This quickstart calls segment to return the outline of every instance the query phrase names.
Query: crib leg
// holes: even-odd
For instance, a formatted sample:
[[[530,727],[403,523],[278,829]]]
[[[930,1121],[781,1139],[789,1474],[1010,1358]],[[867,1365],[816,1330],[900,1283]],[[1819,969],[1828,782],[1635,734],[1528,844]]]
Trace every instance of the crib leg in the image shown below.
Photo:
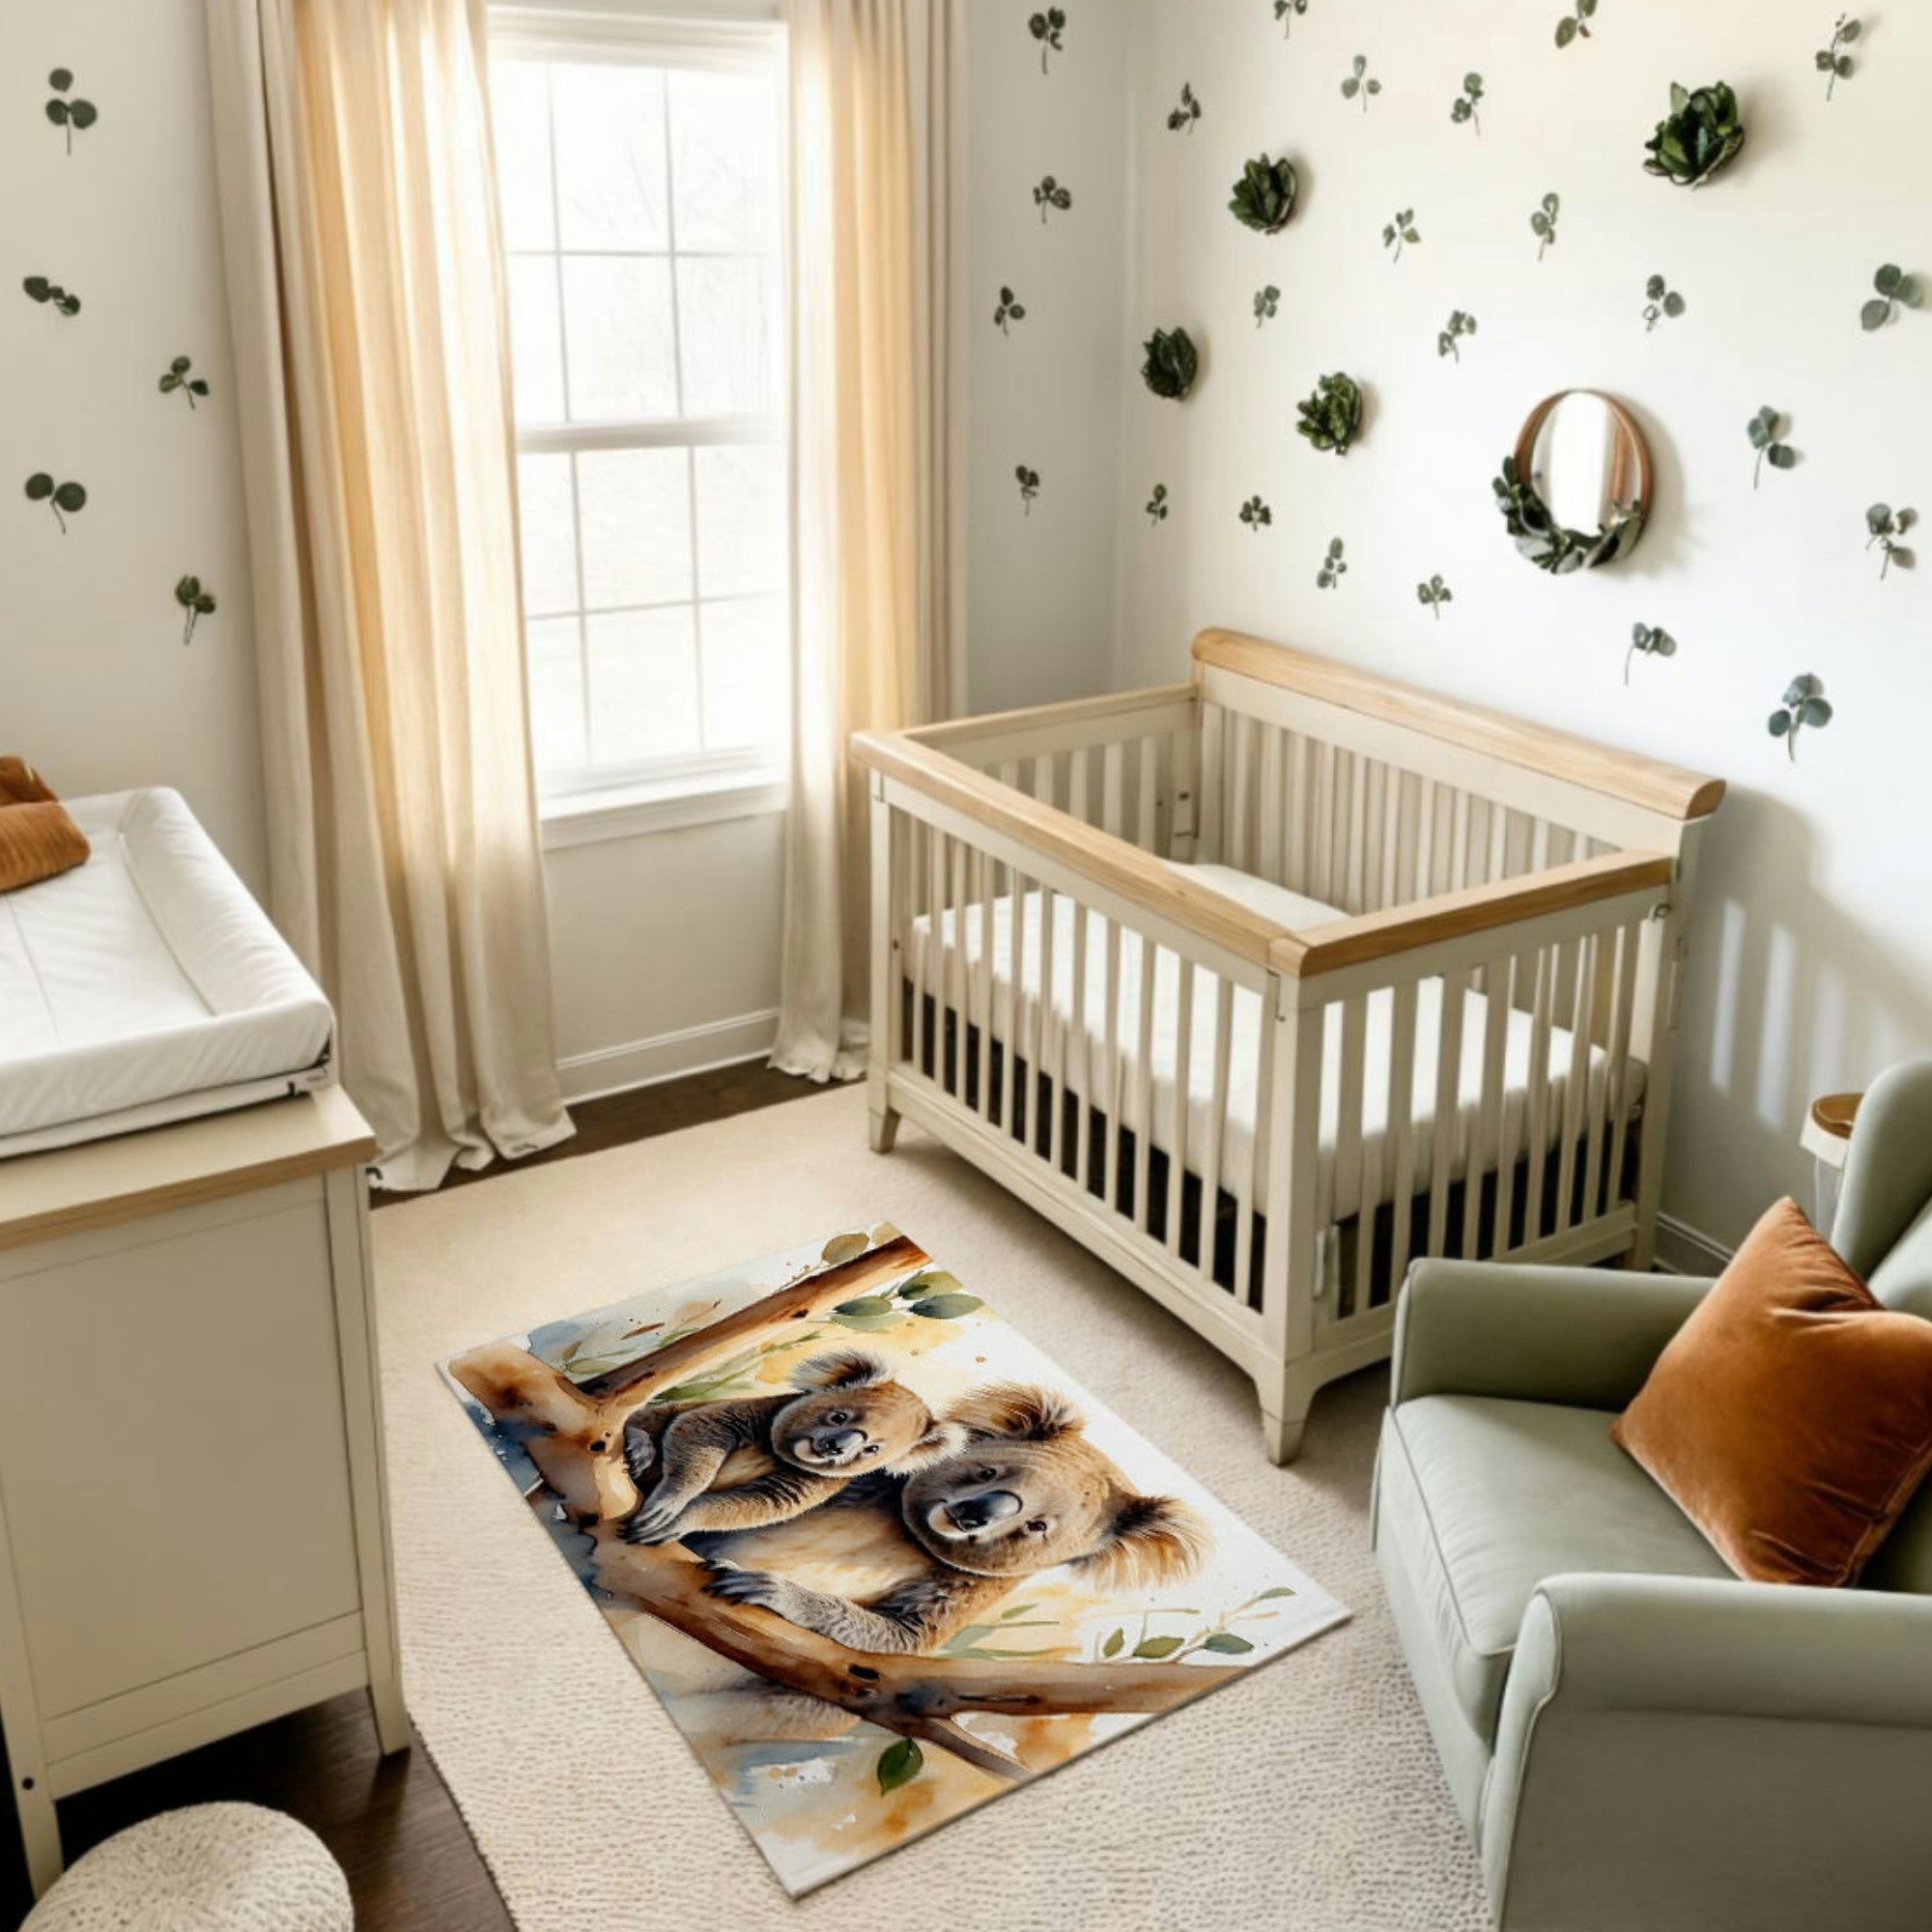
[[[1283,1466],[1294,1461],[1299,1453],[1306,1422],[1318,1384],[1309,1364],[1305,1362],[1287,1365],[1277,1386],[1261,1388],[1264,1423],[1269,1460],[1275,1466]]]
[[[883,1154],[891,1152],[894,1149],[900,1117],[897,1111],[887,1107],[873,1106],[869,1112],[869,1145],[872,1151]]]

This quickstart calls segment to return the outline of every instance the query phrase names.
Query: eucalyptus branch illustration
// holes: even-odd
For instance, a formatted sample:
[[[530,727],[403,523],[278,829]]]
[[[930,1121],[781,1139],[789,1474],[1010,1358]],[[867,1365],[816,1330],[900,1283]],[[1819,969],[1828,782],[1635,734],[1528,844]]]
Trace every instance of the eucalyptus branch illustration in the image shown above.
[[[178,391],[185,395],[191,410],[197,408],[196,397],[208,397],[211,388],[204,379],[190,377],[191,358],[184,355],[173,358],[167,371],[159,378],[157,386],[160,393],[166,394]]]
[[[1167,520],[1170,514],[1169,494],[1166,484],[1157,482],[1153,487],[1145,510],[1151,526],[1156,526]]]
[[[1419,603],[1431,609],[1433,616],[1439,622],[1441,606],[1453,601],[1453,593],[1438,574],[1417,584],[1416,591]]]
[[[1275,318],[1278,312],[1281,291],[1277,286],[1269,284],[1255,294],[1253,305],[1257,327],[1263,327],[1266,322]]]
[[[1882,502],[1871,505],[1865,514],[1868,532],[1867,551],[1876,545],[1882,552],[1880,582],[1884,580],[1894,563],[1902,569],[1911,569],[1916,561],[1915,553],[1899,542],[1917,521],[1917,512],[1908,506],[1895,510]]]
[[[1414,223],[1414,210],[1410,209],[1398,212],[1382,229],[1382,243],[1385,250],[1393,248],[1392,261],[1399,263],[1405,243],[1419,243],[1422,239]]]
[[[1805,673],[1795,678],[1787,688],[1779,708],[1771,715],[1768,725],[1770,736],[1784,739],[1789,759],[1795,763],[1798,737],[1804,727],[1822,728],[1830,723],[1833,714],[1832,705],[1825,699],[1823,683],[1815,674]]]
[[[1450,110],[1452,121],[1457,124],[1470,123],[1480,137],[1481,131],[1479,107],[1485,94],[1481,72],[1471,71],[1464,75],[1463,92],[1455,99]]]
[[[1048,221],[1050,211],[1066,212],[1073,203],[1070,190],[1059,184],[1054,176],[1046,175],[1033,190],[1034,205],[1040,211],[1040,218],[1043,225]]]
[[[1279,1585],[1259,1593],[1219,1617],[1210,1627],[1189,1637],[1150,1634],[1153,1619],[1165,1617],[1200,1617],[1203,1612],[1191,1607],[1151,1608],[1143,1612],[1136,1641],[1128,1652],[1126,1627],[1117,1625],[1098,1646],[1096,1662],[1108,1662],[1127,1652],[1134,1660],[1176,1663],[1200,1651],[1228,1656],[1250,1654],[1256,1643],[1228,1628],[1236,1621],[1267,1621],[1279,1613],[1259,1608],[1264,1604],[1293,1597],[1295,1593],[1291,1586]]]
[[[1041,485],[1039,472],[1023,464],[1016,468],[1015,474],[1025,514],[1030,517],[1032,504],[1039,493]]]
[[[1275,19],[1283,23],[1285,38],[1292,38],[1293,24],[1294,17],[1307,14],[1311,0],[1273,0],[1273,12]]]
[[[1556,242],[1560,198],[1555,192],[1548,192],[1543,196],[1540,208],[1529,216],[1529,225],[1539,240],[1538,262],[1542,260],[1548,247]]]
[[[1338,587],[1342,576],[1346,575],[1349,567],[1345,559],[1345,541],[1338,536],[1330,539],[1326,552],[1316,580],[1317,587],[1323,590]]]
[[[1028,24],[1031,37],[1041,45],[1041,69],[1043,75],[1049,72],[1050,54],[1064,50],[1063,37],[1067,21],[1065,10],[1056,6],[1031,15]]]
[[[1010,336],[1010,323],[1025,320],[1027,313],[1026,307],[1016,298],[1012,289],[1003,285],[999,291],[999,298],[993,320],[1004,334]]]
[[[1254,533],[1259,534],[1263,528],[1270,526],[1273,521],[1270,508],[1258,493],[1244,502],[1239,513],[1239,521]]]
[[[22,285],[25,294],[37,303],[51,304],[59,314],[70,318],[77,314],[82,306],[79,297],[42,275],[30,275],[24,278]]]
[[[983,1306],[979,1298],[962,1291],[960,1281],[948,1270],[929,1267],[898,1286],[838,1304],[830,1317],[835,1323],[861,1333],[870,1333],[897,1325],[907,1315],[929,1320],[959,1320]]]
[[[1867,332],[1876,331],[1891,320],[1897,304],[1917,309],[1923,301],[1923,287],[1918,277],[1905,272],[1895,264],[1886,264],[1878,269],[1872,281],[1877,296],[1863,304],[1861,313],[1861,327]]]
[[[1598,0],[1575,0],[1575,12],[1560,18],[1555,30],[1555,43],[1558,49],[1568,47],[1575,40],[1592,38],[1588,22],[1596,14]]]
[[[1438,356],[1452,356],[1460,362],[1459,337],[1471,336],[1478,331],[1476,318],[1470,313],[1458,309],[1452,312],[1444,328],[1438,332]]]
[[[1202,107],[1189,83],[1183,81],[1179,105],[1167,116],[1167,127],[1172,131],[1185,131],[1191,134],[1195,124],[1202,120]]]
[[[1753,489],[1760,486],[1763,467],[1767,461],[1776,469],[1791,469],[1798,461],[1797,451],[1782,440],[1780,426],[1785,419],[1780,412],[1770,406],[1763,406],[1747,425],[1747,437],[1751,446],[1758,454],[1753,472]]]
[[[1674,319],[1683,315],[1687,306],[1683,296],[1668,289],[1664,276],[1653,273],[1645,282],[1646,304],[1642,312],[1647,332],[1654,330],[1660,320],[1666,317]]]
[[[98,121],[98,110],[93,102],[80,97],[66,99],[73,84],[73,73],[66,68],[56,68],[48,74],[48,84],[56,97],[45,101],[44,110],[49,122],[65,130],[67,154],[72,154],[72,133],[75,129],[86,130]]]
[[[199,578],[191,575],[185,575],[177,581],[174,590],[175,601],[185,612],[182,642],[185,646],[191,643],[197,620],[200,616],[213,614],[217,607],[215,597],[212,590],[205,587]]]
[[[77,481],[58,481],[48,472],[35,472],[26,479],[24,495],[32,501],[46,501],[63,534],[69,530],[65,516],[76,513],[84,507],[88,499],[85,488]]]
[[[1675,639],[1662,628],[1640,622],[1634,624],[1632,643],[1627,654],[1623,680],[1626,686],[1630,685],[1632,668],[1635,658],[1639,654],[1665,659],[1674,657],[1678,647]]]
[[[1381,81],[1369,75],[1366,56],[1356,53],[1351,62],[1352,72],[1339,84],[1344,99],[1360,99],[1364,114],[1368,111],[1370,99],[1381,92]]]
[[[1837,18],[1829,46],[1816,52],[1813,59],[1816,69],[1829,74],[1826,100],[1832,100],[1837,78],[1849,78],[1855,71],[1853,57],[1841,50],[1858,41],[1861,32],[1861,19],[1841,14]]]

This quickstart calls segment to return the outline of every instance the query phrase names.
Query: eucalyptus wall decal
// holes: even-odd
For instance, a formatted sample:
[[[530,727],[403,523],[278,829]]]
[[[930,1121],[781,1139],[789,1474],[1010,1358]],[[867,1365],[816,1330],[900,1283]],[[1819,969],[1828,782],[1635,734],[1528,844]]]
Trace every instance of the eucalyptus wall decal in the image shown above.
[[[24,493],[30,501],[46,501],[64,535],[68,527],[65,515],[78,512],[87,503],[87,491],[78,481],[58,481],[48,472],[37,472],[27,477]]]
[[[1647,331],[1654,330],[1661,319],[1681,317],[1687,307],[1684,297],[1668,288],[1664,276],[1653,273],[1647,280],[1645,289],[1646,304],[1642,312]]]
[[[1830,44],[1814,54],[1816,70],[1828,73],[1827,101],[1833,98],[1836,79],[1851,76],[1854,71],[1853,57],[1841,49],[1858,41],[1861,31],[1861,20],[1842,14],[1836,19]]]
[[[1166,125],[1170,130],[1192,132],[1194,125],[1202,119],[1202,107],[1189,83],[1183,82],[1178,106],[1169,112]]]
[[[1010,324],[1025,320],[1027,313],[1024,304],[1019,301],[1011,288],[1004,285],[999,289],[999,298],[993,320],[1003,334],[1010,335]]]
[[[75,129],[86,130],[98,121],[98,110],[92,101],[78,97],[67,99],[73,84],[73,73],[66,68],[55,68],[47,77],[55,97],[44,103],[44,111],[49,122],[65,130],[67,154],[72,153],[72,133]]]
[[[1482,75],[1472,71],[1464,75],[1463,91],[1452,103],[1451,114],[1452,121],[1457,124],[1471,123],[1477,135],[1481,133],[1480,118],[1478,109],[1484,94]]]
[[[1574,12],[1560,18],[1554,33],[1555,45],[1560,49],[1568,46],[1578,38],[1586,39],[1591,38],[1588,22],[1597,13],[1597,0],[1575,0]]]
[[[1894,303],[1917,309],[1923,299],[1923,289],[1918,277],[1905,273],[1896,264],[1887,264],[1878,269],[1872,281],[1877,296],[1863,304],[1861,313],[1861,326],[1868,333],[1884,327],[1895,313]]]
[[[185,613],[182,642],[184,646],[190,645],[198,617],[215,612],[216,600],[212,590],[205,587],[199,578],[191,575],[185,575],[177,581],[174,591],[175,600]]]
[[[1298,404],[1296,430],[1318,450],[1345,454],[1353,440],[1360,423],[1362,406],[1359,386],[1347,373],[1337,372],[1321,377],[1316,391]]]
[[[62,315],[71,318],[79,312],[81,305],[79,297],[42,275],[30,275],[24,278],[22,285],[25,295],[38,303],[50,304]]]
[[[1444,328],[1438,332],[1438,356],[1452,356],[1460,362],[1459,338],[1473,335],[1477,330],[1477,322],[1472,314],[1457,309],[1452,312]]]
[[[1879,580],[1883,581],[1894,564],[1903,569],[1912,569],[1916,560],[1914,553],[1899,542],[1917,521],[1917,512],[1908,507],[1895,510],[1882,502],[1871,505],[1865,514],[1868,533],[1867,551],[1876,545],[1883,554]]]
[[[197,407],[196,397],[208,397],[210,390],[208,383],[203,379],[190,377],[191,359],[184,354],[173,358],[168,369],[158,380],[157,387],[160,393],[166,394],[178,391],[185,395],[191,410]]]
[[[1758,454],[1753,472],[1753,488],[1760,487],[1763,465],[1768,461],[1776,469],[1788,469],[1796,466],[1797,452],[1781,439],[1780,425],[1784,420],[1782,413],[1771,406],[1763,406],[1747,425],[1747,437],[1751,446]]]
[[[1381,81],[1369,75],[1366,56],[1357,53],[1352,59],[1350,74],[1340,83],[1342,96],[1345,99],[1361,99],[1363,112],[1367,112],[1371,98],[1381,93]]]
[[[1260,234],[1275,234],[1285,227],[1293,213],[1298,192],[1298,176],[1288,158],[1261,155],[1245,163],[1240,178],[1234,184],[1228,209],[1242,225]]]
[[[1257,292],[1252,301],[1258,328],[1277,316],[1281,291],[1277,286],[1270,284]]]
[[[1739,118],[1735,92],[1722,81],[1691,91],[1673,81],[1670,91],[1670,110],[1645,144],[1645,170],[1677,185],[1698,187],[1707,185],[1736,155],[1745,143],[1746,130]]]
[[[1025,514],[1030,516],[1031,507],[1040,489],[1040,477],[1037,471],[1023,464],[1016,468],[1015,474]]]
[[[1539,238],[1538,260],[1542,260],[1548,246],[1553,244],[1557,239],[1557,224],[1561,199],[1554,191],[1544,195],[1539,209],[1530,214],[1529,223],[1533,233]]]
[[[1382,244],[1386,250],[1393,249],[1392,262],[1400,262],[1404,243],[1419,243],[1422,238],[1414,225],[1414,210],[1410,209],[1397,213],[1382,229]]]
[[[1043,226],[1048,220],[1052,211],[1066,212],[1072,205],[1071,191],[1059,184],[1055,177],[1047,174],[1033,189],[1033,200],[1039,213]]]
[[[1272,525],[1271,511],[1263,497],[1257,494],[1244,502],[1239,513],[1239,521],[1257,534],[1264,527]]]
[[[1164,483],[1157,482],[1153,487],[1145,510],[1151,526],[1156,526],[1167,520],[1170,513],[1169,493]]]
[[[1048,73],[1050,54],[1064,50],[1063,37],[1067,21],[1065,10],[1060,7],[1052,7],[1042,12],[1036,12],[1029,19],[1028,26],[1032,39],[1040,43],[1042,74]]]
[[[1419,603],[1431,609],[1433,616],[1439,621],[1440,610],[1443,605],[1453,601],[1453,593],[1438,574],[1417,584],[1416,591]]]
[[[1768,726],[1771,736],[1784,739],[1789,756],[1795,763],[1798,737],[1804,727],[1822,728],[1832,721],[1833,707],[1825,699],[1823,682],[1813,674],[1805,673],[1795,678],[1787,688],[1780,707],[1771,715]]]
[[[1198,372],[1199,360],[1195,346],[1184,327],[1171,330],[1156,328],[1144,346],[1146,358],[1142,370],[1143,383],[1157,397],[1168,400],[1184,400],[1192,387]]]
[[[1678,647],[1675,639],[1661,627],[1638,622],[1633,626],[1632,641],[1624,668],[1624,683],[1629,686],[1634,660],[1638,654],[1664,659],[1674,657]]]
[[[1347,574],[1349,566],[1345,559],[1345,541],[1339,536],[1330,539],[1316,580],[1317,587],[1323,590],[1338,587],[1341,577]]]
[[[1292,38],[1293,21],[1295,16],[1307,14],[1310,0],[1273,0],[1273,12],[1275,19],[1283,23],[1285,38]]]

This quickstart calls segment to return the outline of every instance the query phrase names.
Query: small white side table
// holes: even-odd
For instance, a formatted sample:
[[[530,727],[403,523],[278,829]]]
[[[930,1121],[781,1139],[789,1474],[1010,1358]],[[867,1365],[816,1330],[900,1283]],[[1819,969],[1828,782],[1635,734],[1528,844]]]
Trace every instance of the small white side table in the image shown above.
[[[366,1686],[385,1754],[410,1742],[400,1681],[381,1427],[364,1170],[376,1144],[347,1094],[334,1090],[0,1164],[0,1711],[33,1887],[41,1894],[63,1868],[55,1800],[325,1698]]]
[[[1835,1215],[1839,1184],[1862,1094],[1838,1094],[1822,1097],[1811,1104],[1801,1136],[1801,1146],[1813,1155],[1815,1163],[1815,1203],[1816,1226],[1829,1239]]]

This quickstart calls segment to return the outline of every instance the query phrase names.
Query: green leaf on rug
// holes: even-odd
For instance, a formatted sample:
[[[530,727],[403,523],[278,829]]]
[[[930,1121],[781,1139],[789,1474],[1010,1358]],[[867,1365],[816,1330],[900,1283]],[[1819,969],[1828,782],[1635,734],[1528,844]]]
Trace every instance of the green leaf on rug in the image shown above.
[[[1292,1586],[1275,1586],[1264,1591],[1252,1601],[1261,1602],[1293,1597],[1296,1593]]]
[[[1124,1633],[1117,1628],[1107,1638],[1101,1648],[1101,1656],[1111,1659],[1118,1656],[1124,1644]]]
[[[911,1311],[914,1315],[932,1320],[956,1320],[972,1314],[984,1305],[979,1298],[968,1293],[949,1293],[924,1298],[913,1304]]]
[[[1134,1658],[1154,1661],[1164,1660],[1181,1648],[1184,1640],[1179,1636],[1163,1635],[1144,1639],[1135,1648],[1132,1654]]]
[[[1000,1621],[1004,1623],[1009,1623],[1025,1615],[1037,1605],[1034,1604],[1028,1603],[1011,1608],[1002,1613]]]
[[[1252,1652],[1256,1646],[1248,1640],[1229,1632],[1216,1632],[1207,1636],[1203,1641],[1202,1648],[1213,1653],[1227,1655],[1242,1655]]]
[[[843,1317],[869,1319],[893,1316],[896,1312],[895,1302],[890,1293],[858,1298],[837,1306],[834,1312],[835,1318]]]
[[[920,1774],[923,1766],[923,1752],[915,1741],[902,1738],[882,1752],[875,1768],[881,1795],[886,1795],[909,1782]]]
[[[868,1249],[868,1236],[863,1233],[850,1233],[834,1237],[825,1244],[821,1258],[827,1264],[838,1265],[855,1259]]]

